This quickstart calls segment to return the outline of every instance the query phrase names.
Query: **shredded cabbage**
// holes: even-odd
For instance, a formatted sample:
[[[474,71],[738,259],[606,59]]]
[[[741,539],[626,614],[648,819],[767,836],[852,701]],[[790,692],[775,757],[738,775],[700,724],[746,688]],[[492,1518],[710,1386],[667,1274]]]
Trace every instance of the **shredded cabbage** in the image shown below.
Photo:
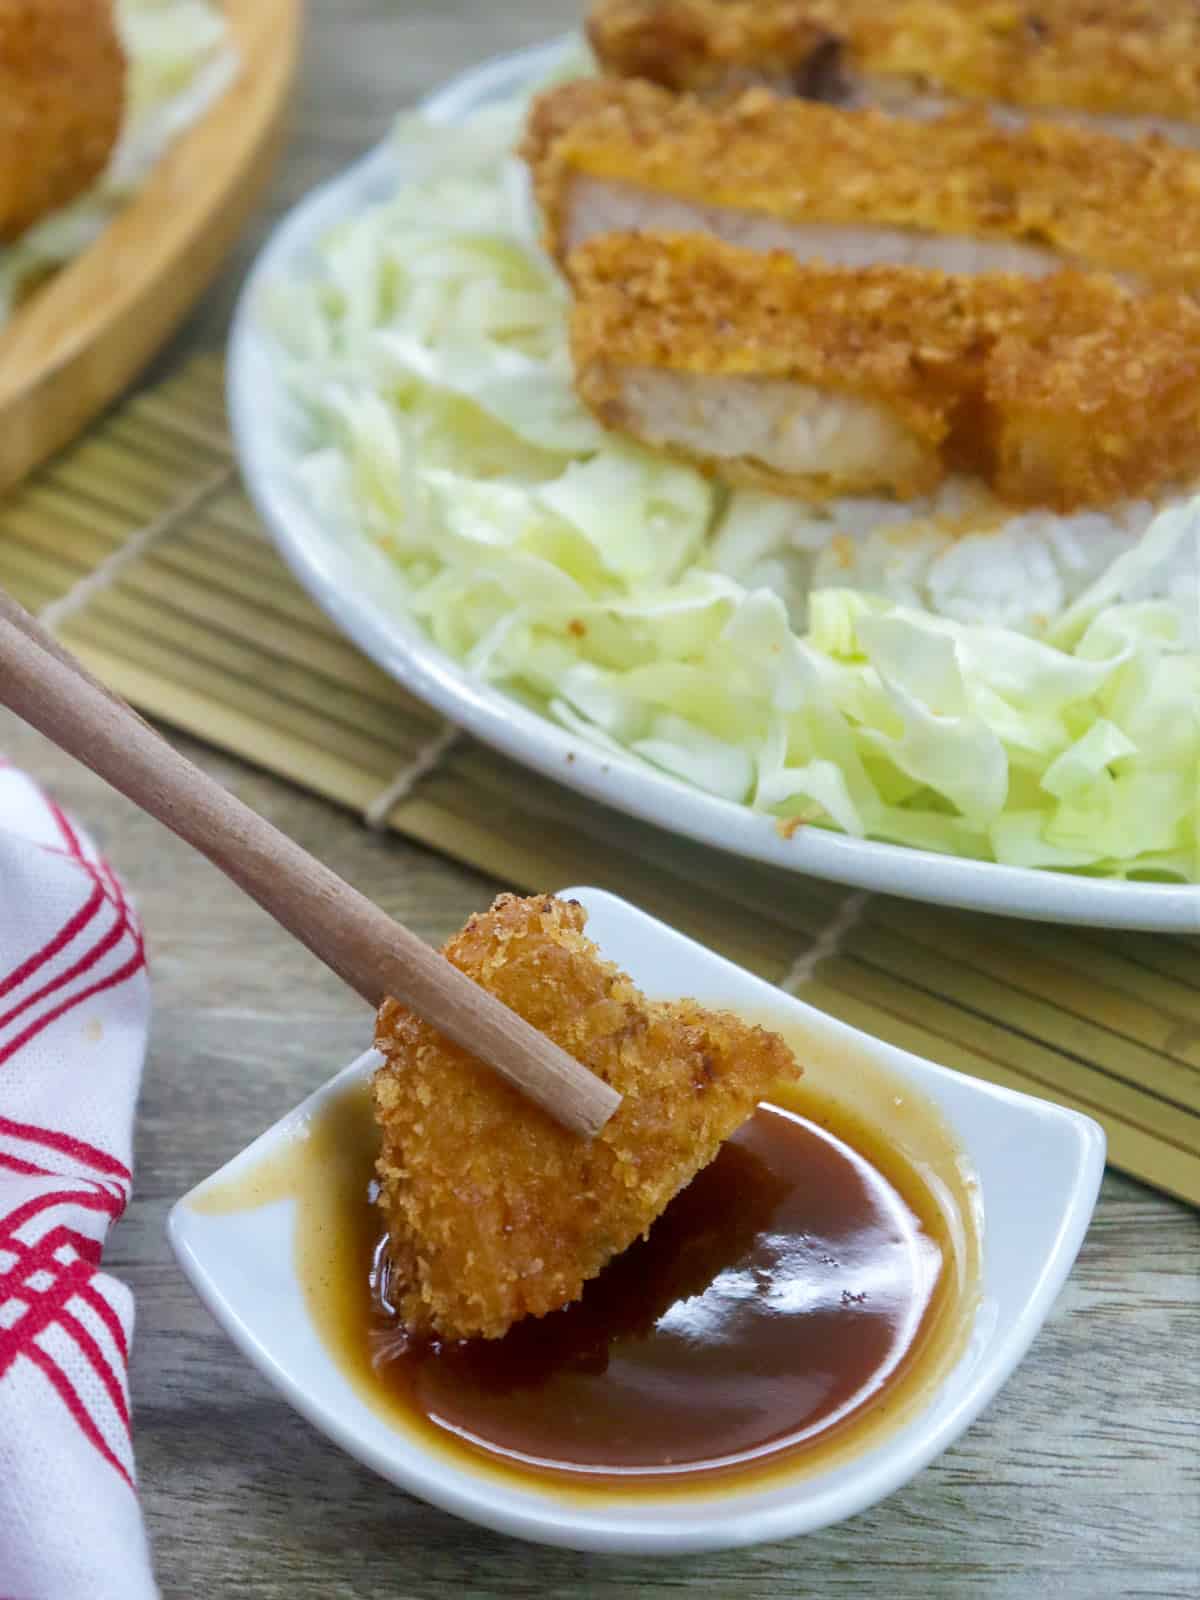
[[[116,17],[128,64],[125,124],[103,177],[75,202],[42,220],[7,247],[0,248],[0,326],[7,320],[25,289],[87,248],[103,231],[113,214],[140,185],[172,141],[203,114],[231,82],[236,70],[236,55],[229,40],[227,24],[218,7],[205,0],[117,0]]]
[[[1200,880],[1200,502],[1124,507],[1108,517],[1025,515],[981,535],[952,539],[935,513],[964,508],[979,491],[959,482],[924,507],[849,500],[822,511],[760,493],[721,491],[695,472],[602,432],[574,399],[567,348],[565,288],[537,246],[525,181],[509,155],[523,108],[511,101],[454,130],[407,119],[398,130],[407,172],[393,198],[331,231],[307,276],[272,286],[264,306],[303,419],[299,472],[317,509],[351,541],[364,533],[391,564],[391,602],[418,618],[441,649],[614,756],[775,816],[785,834],[802,824],[1020,866],[1188,881]]]

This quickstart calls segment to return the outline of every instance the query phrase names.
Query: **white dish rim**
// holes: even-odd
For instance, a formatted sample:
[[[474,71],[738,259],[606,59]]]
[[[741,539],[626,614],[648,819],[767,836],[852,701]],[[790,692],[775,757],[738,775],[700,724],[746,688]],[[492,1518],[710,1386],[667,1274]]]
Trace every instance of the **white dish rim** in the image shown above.
[[[229,340],[227,390],[233,441],[247,492],[292,572],[318,605],[361,650],[418,699],[499,752],[605,805],[706,845],[800,874],[930,903],[1064,924],[1182,933],[1200,933],[1200,886],[1089,878],[949,856],[808,827],[785,839],[770,816],[704,793],[674,778],[627,764],[476,678],[430,642],[413,620],[387,610],[305,501],[290,471],[286,432],[287,397],[273,370],[270,339],[261,326],[255,306],[265,283],[304,259],[312,241],[330,225],[380,195],[397,173],[394,145],[388,140],[307,196],[280,222],[255,262],[242,291]],[[424,103],[426,115],[446,123],[546,72],[566,47],[561,40],[484,63],[456,78]]]

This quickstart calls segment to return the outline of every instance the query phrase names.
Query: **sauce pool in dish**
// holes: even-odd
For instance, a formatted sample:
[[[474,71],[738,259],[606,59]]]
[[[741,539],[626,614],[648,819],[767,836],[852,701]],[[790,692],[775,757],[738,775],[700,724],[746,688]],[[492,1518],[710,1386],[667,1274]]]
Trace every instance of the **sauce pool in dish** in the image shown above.
[[[386,1308],[386,1269],[376,1274],[377,1293],[356,1339],[374,1345],[377,1379],[428,1420],[478,1450],[533,1466],[604,1476],[732,1467],[822,1437],[885,1391],[891,1377],[917,1354],[942,1275],[942,1247],[901,1191],[834,1134],[782,1107],[764,1105],[674,1201],[645,1237],[615,1260],[572,1306],[541,1319],[525,1319],[500,1340],[420,1344],[401,1350]]]
[[[966,1193],[956,1195],[954,1163],[934,1114],[885,1093],[908,1137],[894,1140],[854,1109],[838,1106],[823,1093],[820,1069],[764,1104],[634,1246],[615,1259],[572,1306],[516,1325],[499,1340],[411,1340],[390,1309],[383,1227],[371,1193],[376,1138],[366,1083],[351,1085],[284,1154],[197,1199],[203,1209],[228,1211],[295,1197],[297,1263],[311,1314],[329,1351],[362,1397],[397,1426],[473,1468],[582,1494],[703,1492],[736,1475],[816,1470],[858,1453],[905,1419],[959,1355],[969,1326],[978,1241]],[[921,1159],[921,1130],[946,1161]]]

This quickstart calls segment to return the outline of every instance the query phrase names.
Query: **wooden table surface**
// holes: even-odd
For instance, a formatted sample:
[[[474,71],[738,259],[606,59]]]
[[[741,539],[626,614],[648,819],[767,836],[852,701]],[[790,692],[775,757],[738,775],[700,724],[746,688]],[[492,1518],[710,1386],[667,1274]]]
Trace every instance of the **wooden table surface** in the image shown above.
[[[998,1401],[957,1446],[886,1503],[840,1527],[797,1541],[716,1557],[653,1561],[539,1550],[473,1528],[403,1496],[315,1434],[232,1349],[192,1295],[167,1250],[163,1224],[170,1203],[364,1047],[371,1022],[358,1003],[201,860],[0,712],[0,748],[36,772],[87,822],[139,895],[150,943],[156,1008],[138,1129],[136,1195],[106,1258],[138,1295],[133,1387],[142,1495],[163,1594],[173,1600],[234,1596],[242,1600],[404,1600],[440,1596],[727,1594],[769,1597],[888,1595],[903,1600],[950,1596],[1098,1600],[1200,1595],[1200,1491],[1196,1450],[1200,1395],[1200,1307],[1197,1217],[1187,1209],[1111,1173],[1080,1261],[1045,1331]],[[239,255],[164,361],[221,340],[241,275],[273,217],[383,134],[395,110],[461,66],[575,23],[571,0],[315,0],[288,147],[272,189]],[[354,819],[215,752],[188,744],[189,754],[319,856],[431,940],[441,939],[501,887],[412,845],[368,836]]]

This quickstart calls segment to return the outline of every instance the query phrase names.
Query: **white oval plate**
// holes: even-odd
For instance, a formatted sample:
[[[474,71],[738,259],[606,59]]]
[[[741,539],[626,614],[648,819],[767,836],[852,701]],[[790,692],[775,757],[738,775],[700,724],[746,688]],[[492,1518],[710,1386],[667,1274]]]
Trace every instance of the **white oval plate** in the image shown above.
[[[1200,887],[1088,879],[945,856],[808,828],[785,840],[771,818],[619,759],[585,742],[474,676],[435,646],[403,610],[398,584],[384,557],[364,538],[351,542],[315,517],[295,478],[297,423],[267,335],[255,310],[266,281],[300,273],[311,263],[314,244],[330,227],[389,195],[402,175],[402,161],[389,141],[306,198],[282,223],[261,254],[242,294],[231,337],[228,384],[233,437],[248,491],[290,567],[321,608],[380,666],[413,693],[484,742],[528,766],[622,811],[726,851],[801,873],[913,899],[1047,921],[1174,932],[1200,932]],[[425,103],[426,114],[452,124],[490,101],[514,93],[549,70],[564,47],[559,42],[488,63],[456,80]]]

